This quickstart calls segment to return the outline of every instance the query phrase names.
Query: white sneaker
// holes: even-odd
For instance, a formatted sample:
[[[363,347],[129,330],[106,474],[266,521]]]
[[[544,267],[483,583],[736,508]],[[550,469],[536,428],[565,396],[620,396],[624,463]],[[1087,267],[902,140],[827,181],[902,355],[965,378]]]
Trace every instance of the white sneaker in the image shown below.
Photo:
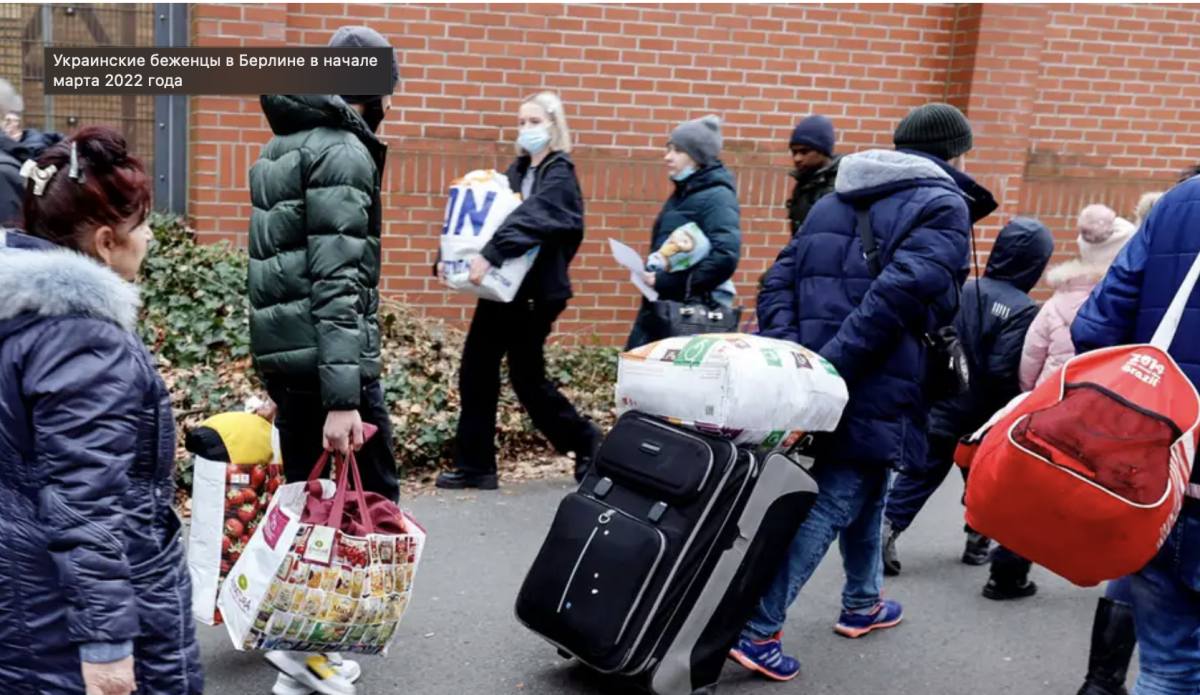
[[[315,692],[324,695],[355,695],[356,689],[354,682],[361,677],[361,668],[357,662],[350,660],[343,660],[339,655],[333,654],[325,655],[278,651],[270,651],[264,657],[274,667],[281,672],[272,690],[274,695],[309,695]]]

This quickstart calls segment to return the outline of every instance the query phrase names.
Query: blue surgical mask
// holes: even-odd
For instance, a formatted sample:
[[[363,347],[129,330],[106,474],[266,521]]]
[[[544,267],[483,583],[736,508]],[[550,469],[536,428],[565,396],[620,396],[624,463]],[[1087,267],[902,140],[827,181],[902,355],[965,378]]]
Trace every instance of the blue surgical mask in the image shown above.
[[[517,142],[520,147],[531,155],[536,155],[542,152],[546,148],[549,143],[551,138],[546,125],[542,125],[522,130],[519,134]]]
[[[692,176],[696,172],[695,168],[690,165],[677,174],[670,176],[676,182],[683,182]]]

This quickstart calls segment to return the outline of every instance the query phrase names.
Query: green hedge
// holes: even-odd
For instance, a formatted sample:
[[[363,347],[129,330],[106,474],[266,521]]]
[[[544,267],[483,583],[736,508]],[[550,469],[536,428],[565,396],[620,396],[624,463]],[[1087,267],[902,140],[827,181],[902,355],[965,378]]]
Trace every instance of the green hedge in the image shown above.
[[[150,220],[156,236],[140,282],[143,299],[142,337],[157,356],[178,417],[180,433],[216,413],[238,408],[251,395],[265,396],[249,358],[247,279],[248,259],[244,252],[225,243],[197,244],[194,232],[178,217],[156,215]],[[384,369],[383,384],[392,419],[397,458],[406,473],[437,468],[448,462],[459,409],[457,377],[464,335],[440,321],[423,318],[407,307],[384,301],[382,320]],[[581,411],[606,426],[612,422],[617,349],[595,344],[570,348],[551,346],[547,351],[547,372]],[[511,390],[505,386],[498,415],[497,438],[506,462],[547,454],[547,442],[535,432]],[[190,489],[190,458],[180,447],[180,483]]]

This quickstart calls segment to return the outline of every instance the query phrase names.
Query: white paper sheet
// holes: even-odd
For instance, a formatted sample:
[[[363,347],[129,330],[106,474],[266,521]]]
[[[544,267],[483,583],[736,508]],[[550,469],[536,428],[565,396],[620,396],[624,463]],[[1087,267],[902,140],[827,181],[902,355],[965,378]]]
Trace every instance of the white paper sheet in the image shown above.
[[[646,283],[643,277],[644,269],[644,261],[636,251],[611,237],[609,241],[613,257],[621,266],[630,270],[633,283],[649,301],[657,301],[659,296],[656,290]]]

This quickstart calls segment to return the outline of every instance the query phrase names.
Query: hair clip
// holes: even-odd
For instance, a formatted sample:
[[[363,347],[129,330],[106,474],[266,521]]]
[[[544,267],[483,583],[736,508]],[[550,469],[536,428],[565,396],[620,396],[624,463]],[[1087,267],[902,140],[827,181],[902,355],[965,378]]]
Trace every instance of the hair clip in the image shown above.
[[[69,177],[80,184],[84,184],[86,179],[78,158],[76,142],[71,142],[71,152]]]
[[[44,169],[39,168],[34,160],[30,159],[23,164],[20,173],[21,176],[33,182],[34,187],[33,191],[35,196],[42,196],[46,186],[57,171],[57,167],[52,165]]]

